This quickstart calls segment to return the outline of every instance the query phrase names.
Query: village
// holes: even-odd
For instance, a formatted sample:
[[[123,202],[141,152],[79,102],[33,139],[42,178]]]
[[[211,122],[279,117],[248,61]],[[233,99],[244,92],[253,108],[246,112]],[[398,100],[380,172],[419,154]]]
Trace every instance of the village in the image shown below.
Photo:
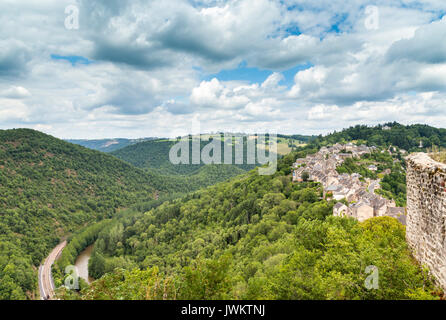
[[[323,197],[327,200],[334,200],[338,201],[333,209],[333,215],[340,217],[352,217],[361,222],[374,217],[388,216],[398,219],[404,226],[406,223],[405,207],[396,207],[395,201],[386,199],[375,193],[376,189],[380,188],[380,180],[374,180],[367,178],[363,178],[359,173],[347,174],[348,173],[339,174],[336,169],[339,166],[348,158],[358,158],[364,155],[378,151],[375,146],[370,147],[363,145],[357,146],[351,142],[344,145],[338,143],[330,147],[322,147],[317,153],[309,155],[305,158],[297,159],[293,166],[293,182],[301,182],[306,179],[321,183],[324,189]],[[374,165],[370,165],[367,169],[375,172],[379,169]],[[390,172],[382,172],[387,175]]]

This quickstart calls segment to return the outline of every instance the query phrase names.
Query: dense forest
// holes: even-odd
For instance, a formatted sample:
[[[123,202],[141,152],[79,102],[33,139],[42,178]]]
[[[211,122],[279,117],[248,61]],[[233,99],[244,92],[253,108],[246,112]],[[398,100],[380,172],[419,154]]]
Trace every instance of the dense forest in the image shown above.
[[[387,217],[377,218],[361,223],[351,219],[332,217],[333,203],[322,200],[322,186],[312,182],[293,184],[285,167],[296,158],[315,151],[307,147],[280,160],[278,172],[272,176],[258,176],[256,169],[245,175],[166,203],[142,213],[133,212],[113,221],[104,232],[99,233],[89,265],[89,273],[99,279],[78,293],[62,290],[59,295],[66,299],[357,299],[437,299],[436,290],[426,273],[413,259],[405,241],[405,228],[396,219]],[[363,283],[368,276],[367,267],[373,265],[379,269],[379,290],[368,290]]]
[[[55,245],[68,233],[92,222],[112,217],[120,208],[126,207],[158,197],[177,192],[185,192],[193,188],[184,180],[167,179],[157,174],[136,168],[112,156],[71,144],[36,131],[25,129],[0,131],[0,295],[0,299],[13,299],[32,298],[36,288],[36,278],[35,268]]]
[[[221,156],[220,161],[224,163],[225,151],[225,147],[231,148],[232,152],[232,164],[218,164],[206,165],[202,160],[200,164],[192,164],[192,137],[188,137],[189,164],[173,164],[169,158],[170,150],[179,140],[173,140],[161,139],[142,142],[125,147],[111,153],[112,155],[137,167],[160,174],[173,181],[184,181],[184,184],[188,186],[188,191],[196,190],[205,187],[224,181],[244,173],[254,168],[259,165],[257,158],[257,140],[255,144],[256,159],[254,164],[249,164],[247,160],[247,137],[245,136],[241,142],[243,149],[243,155],[242,164],[235,164],[236,152],[235,141],[221,143],[221,147],[220,152]],[[200,154],[212,139],[206,138],[203,136],[200,142]],[[266,151],[267,157],[270,153]]]
[[[97,140],[75,139],[69,139],[65,141],[72,143],[80,145],[87,148],[103,152],[112,152],[125,147],[138,143],[145,141],[158,139],[156,138],[147,138],[133,139],[118,138],[114,139],[101,139]]]
[[[395,122],[372,127],[363,125],[359,125],[345,129],[340,132],[335,132],[324,137],[320,136],[311,142],[317,143],[330,144],[338,142],[345,142],[355,140],[365,143],[370,146],[387,146],[392,145],[410,152],[422,151],[433,146],[442,147],[446,147],[446,129],[432,127],[427,125],[422,125],[418,124],[405,126]],[[420,149],[420,141],[422,146]]]
[[[112,156],[63,141],[33,130],[25,129],[0,131],[0,220],[0,299],[16,299],[33,298],[37,284],[36,268],[53,247],[66,235],[94,222],[113,217],[117,211],[130,207],[140,210],[151,205],[151,198],[160,203],[167,198],[174,198],[180,195],[224,180],[246,172],[243,169],[229,165],[212,165],[206,166],[192,176],[162,175],[158,171],[149,169],[142,170]]]
[[[278,134],[278,138],[284,138],[291,139],[302,142],[307,143],[308,143],[316,139],[318,137],[316,136],[309,136],[296,134],[292,135],[288,135]]]
[[[290,181],[291,166],[295,159],[317,151],[321,146],[351,140],[384,147],[391,145],[410,151],[420,151],[429,146],[445,147],[445,130],[421,125],[403,126],[393,123],[375,127],[357,126],[323,137],[312,137],[305,140],[308,144],[281,158],[278,163],[278,172],[272,176],[259,176],[253,165],[174,166],[167,160],[172,141],[155,140],[132,145],[109,155],[65,142],[33,130],[23,129],[0,131],[0,275],[0,299],[36,299],[37,267],[55,245],[68,236],[69,245],[54,270],[57,284],[63,280],[63,268],[74,261],[78,253],[91,243],[95,243],[89,271],[97,280],[90,286],[83,284],[81,292],[62,291],[61,297],[69,299],[384,299],[438,298],[436,291],[426,272],[412,259],[405,240],[405,228],[392,218],[375,218],[363,223],[331,216],[334,203],[320,199],[323,191],[319,184],[310,182],[294,184]],[[339,172],[360,172],[375,179],[376,174],[366,170],[367,163],[376,163],[380,170],[390,169],[391,173],[382,179],[382,194],[402,204],[405,200],[405,176],[403,159],[398,163],[384,154],[373,154],[358,160],[346,161]],[[367,290],[364,286],[368,265],[378,266],[380,274],[380,290]]]
[[[126,147],[113,152],[111,154],[122,160],[126,161],[139,168],[148,168],[156,170],[161,174],[170,175],[193,175],[201,173],[201,169],[208,167],[202,161],[198,164],[192,164],[192,156],[193,152],[192,141],[193,137],[183,138],[188,140],[189,164],[172,164],[169,158],[170,149],[180,140],[156,140],[143,142]],[[243,137],[243,141],[236,141],[224,142],[222,134],[221,139],[222,141],[220,151],[221,157],[219,162],[224,163],[224,154],[225,146],[228,145],[232,150],[232,163],[235,163],[235,155],[236,157],[235,146],[236,143],[241,143],[243,148],[243,163],[234,165],[233,167],[246,171],[253,169],[258,163],[256,156],[256,164],[249,164],[247,160],[247,136]],[[212,140],[203,135],[200,141],[200,155],[203,150]]]

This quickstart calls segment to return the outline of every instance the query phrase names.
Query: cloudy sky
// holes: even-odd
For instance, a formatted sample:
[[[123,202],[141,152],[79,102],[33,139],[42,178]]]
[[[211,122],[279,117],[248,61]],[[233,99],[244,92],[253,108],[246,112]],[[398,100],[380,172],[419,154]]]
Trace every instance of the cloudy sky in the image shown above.
[[[0,0],[0,129],[23,127],[33,128],[63,138],[89,138],[175,136],[191,132],[193,119],[201,121],[201,131],[269,132],[312,134],[325,133],[355,124],[375,124],[390,121],[405,123],[425,123],[446,128],[446,3],[442,0],[387,0],[383,1],[341,0],[159,0],[155,1],[97,0]]]

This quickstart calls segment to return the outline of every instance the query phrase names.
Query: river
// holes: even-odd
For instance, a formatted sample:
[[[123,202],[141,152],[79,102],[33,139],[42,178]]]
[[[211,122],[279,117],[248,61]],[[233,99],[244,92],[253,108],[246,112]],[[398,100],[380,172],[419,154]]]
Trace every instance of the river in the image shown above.
[[[94,245],[89,245],[85,250],[80,253],[75,262],[75,266],[76,266],[80,277],[85,280],[89,285],[94,279],[88,276],[88,262],[92,253],[92,252]]]

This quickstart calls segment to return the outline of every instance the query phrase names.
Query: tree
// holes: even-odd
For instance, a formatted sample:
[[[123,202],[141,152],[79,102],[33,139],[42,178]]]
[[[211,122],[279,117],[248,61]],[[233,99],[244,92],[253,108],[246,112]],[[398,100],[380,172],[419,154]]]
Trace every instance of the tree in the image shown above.
[[[184,268],[184,275],[181,299],[211,300],[215,299],[219,300],[227,298],[230,287],[229,267],[232,265],[232,257],[229,253],[217,259],[213,260],[198,260],[196,265]]]
[[[303,171],[301,177],[304,182],[307,182],[309,180],[310,176],[308,172],[307,171]]]
[[[97,279],[101,277],[104,274],[106,265],[105,267],[106,262],[104,257],[99,253],[97,253],[94,249],[91,257],[89,261],[88,272],[89,270],[89,275]]]

